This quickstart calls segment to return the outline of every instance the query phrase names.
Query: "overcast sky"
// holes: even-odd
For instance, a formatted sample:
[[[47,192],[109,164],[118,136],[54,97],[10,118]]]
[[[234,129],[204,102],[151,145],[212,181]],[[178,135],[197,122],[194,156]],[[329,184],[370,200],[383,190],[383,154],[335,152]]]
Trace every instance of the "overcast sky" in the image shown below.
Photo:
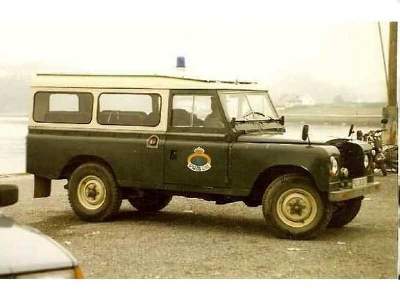
[[[377,23],[323,20],[305,21],[294,20],[290,22],[270,19],[267,12],[250,14],[241,12],[240,8],[233,9],[225,8],[211,14],[194,16],[176,11],[166,14],[160,9],[153,11],[150,6],[136,10],[131,5],[129,10],[116,6],[109,10],[103,6],[79,6],[76,2],[60,1],[43,11],[35,9],[35,13],[29,13],[33,6],[19,9],[18,4],[10,7],[11,13],[4,12],[0,14],[0,76],[7,76],[8,69],[1,66],[21,66],[34,63],[42,71],[69,72],[154,73],[169,73],[174,71],[176,55],[185,55],[187,62],[187,73],[205,77],[224,78],[254,79],[269,85],[278,84],[281,91],[287,77],[308,78],[354,91],[363,95],[374,94],[373,98],[385,96],[384,86],[379,87],[384,81],[384,77]],[[388,38],[388,23],[382,23],[385,45]]]

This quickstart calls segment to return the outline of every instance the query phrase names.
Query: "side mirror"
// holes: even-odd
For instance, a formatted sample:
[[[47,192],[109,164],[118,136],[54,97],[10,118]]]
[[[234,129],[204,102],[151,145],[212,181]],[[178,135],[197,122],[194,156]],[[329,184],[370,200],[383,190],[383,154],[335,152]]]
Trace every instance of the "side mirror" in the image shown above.
[[[349,138],[354,132],[354,124],[351,124],[348,135]]]
[[[304,141],[308,140],[309,136],[309,125],[303,125],[302,132],[302,140]]]
[[[15,204],[18,200],[18,187],[14,185],[0,185],[0,207],[10,206],[11,205]]]
[[[279,124],[283,126],[285,123],[285,117],[283,116],[281,116],[279,120]]]
[[[388,123],[388,119],[387,118],[383,118],[381,121],[382,124],[387,124]]]

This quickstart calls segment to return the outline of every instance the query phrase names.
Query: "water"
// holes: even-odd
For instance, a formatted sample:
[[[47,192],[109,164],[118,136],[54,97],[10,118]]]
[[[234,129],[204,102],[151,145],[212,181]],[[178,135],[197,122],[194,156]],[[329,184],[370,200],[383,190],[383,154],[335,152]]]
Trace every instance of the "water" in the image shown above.
[[[339,138],[347,138],[349,131],[351,123],[331,124],[326,123],[324,124],[312,124],[311,122],[309,129],[309,136],[311,142],[316,141],[326,141],[330,139]],[[303,124],[295,123],[286,123],[285,126],[287,135],[292,138],[301,139],[302,131]],[[364,133],[370,130],[381,128],[378,126],[367,126],[355,126],[353,131],[362,130]],[[356,133],[354,133],[352,138],[356,138]]]
[[[0,174],[19,173],[25,172],[25,162],[26,140],[28,119],[25,117],[0,117]]]
[[[28,121],[26,117],[0,117],[0,174],[22,173],[25,172],[25,162],[26,140]],[[310,126],[310,137],[311,141],[331,138],[346,137],[349,129],[349,124],[314,124]],[[302,124],[289,123],[286,125],[287,133],[290,137],[297,138],[301,138]],[[371,127],[361,126],[357,126],[356,130],[360,129],[364,131],[372,129]]]

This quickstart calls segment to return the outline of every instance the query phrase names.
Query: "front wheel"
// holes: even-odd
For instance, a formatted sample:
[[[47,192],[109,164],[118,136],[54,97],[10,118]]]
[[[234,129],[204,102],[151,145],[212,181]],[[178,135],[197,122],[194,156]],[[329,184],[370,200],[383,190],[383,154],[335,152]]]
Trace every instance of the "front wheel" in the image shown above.
[[[307,239],[314,238],[326,228],[332,217],[332,207],[328,200],[320,195],[312,182],[308,177],[296,174],[289,174],[277,178],[269,185],[264,194],[262,203],[263,213],[267,224],[273,234],[279,238],[298,239]]]
[[[172,198],[172,196],[159,192],[145,192],[143,197],[136,197],[128,198],[128,200],[132,206],[141,212],[155,212],[160,210],[164,208],[168,205]]]
[[[362,201],[364,197],[360,197],[352,199],[337,204],[336,210],[333,213],[332,218],[329,224],[328,223],[328,227],[339,228],[344,226],[351,222],[358,214],[361,208]]]

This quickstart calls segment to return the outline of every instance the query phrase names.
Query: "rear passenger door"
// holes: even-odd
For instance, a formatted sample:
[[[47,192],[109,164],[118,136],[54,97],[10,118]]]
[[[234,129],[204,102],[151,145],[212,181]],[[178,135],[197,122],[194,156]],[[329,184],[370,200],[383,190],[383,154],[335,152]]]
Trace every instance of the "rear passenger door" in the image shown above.
[[[228,152],[229,143],[226,141],[227,127],[226,120],[222,111],[218,96],[215,90],[172,90],[170,94],[168,127],[164,155],[164,180],[167,185],[176,185],[178,189],[183,185],[187,186],[188,191],[204,190],[208,188],[217,187],[221,188],[229,185],[228,170],[228,165],[229,161]]]

